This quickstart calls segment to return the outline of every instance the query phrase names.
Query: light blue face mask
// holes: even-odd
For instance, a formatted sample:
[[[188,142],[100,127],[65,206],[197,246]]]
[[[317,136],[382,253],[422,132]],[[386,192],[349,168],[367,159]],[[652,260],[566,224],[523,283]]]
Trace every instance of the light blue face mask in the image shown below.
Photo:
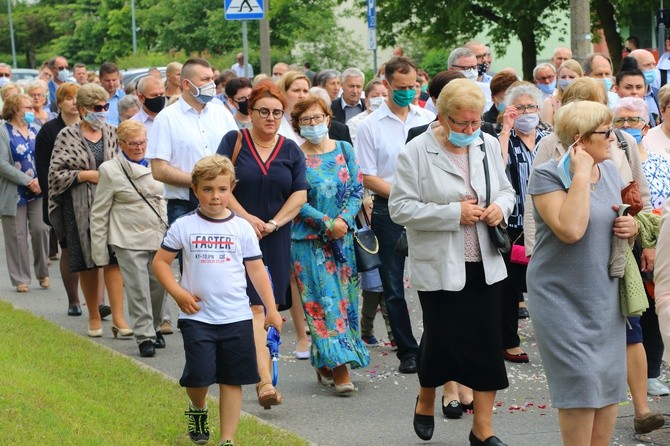
[[[623,131],[629,134],[634,137],[634,138],[638,144],[642,141],[642,129],[634,128],[622,128]]]
[[[558,162],[557,168],[558,174],[565,188],[568,189],[571,184],[571,174],[569,170],[570,165],[571,161],[570,153],[573,147],[578,141],[569,146],[566,152],[560,159]]]
[[[506,106],[504,102],[500,102],[496,107],[499,113],[503,113],[506,108]]]
[[[562,91],[565,91],[570,84],[575,80],[573,79],[560,79],[558,82],[558,84]]]
[[[464,147],[468,146],[478,138],[481,132],[480,128],[476,130],[470,135],[463,133],[456,132],[450,128],[450,132],[448,138],[450,143],[457,147]]]
[[[549,84],[538,83],[537,86],[544,94],[553,94],[554,91],[556,87],[556,79],[555,79]]]
[[[644,76],[646,86],[647,85],[651,85],[656,79],[656,71],[657,70],[654,69],[650,70],[643,70],[642,72]]]
[[[610,77],[606,77],[602,79],[602,83],[603,82],[605,86],[606,92],[609,92],[612,88],[612,81]]]
[[[33,123],[35,119],[35,113],[31,111],[32,112],[25,112],[24,115],[24,121],[29,125]]]

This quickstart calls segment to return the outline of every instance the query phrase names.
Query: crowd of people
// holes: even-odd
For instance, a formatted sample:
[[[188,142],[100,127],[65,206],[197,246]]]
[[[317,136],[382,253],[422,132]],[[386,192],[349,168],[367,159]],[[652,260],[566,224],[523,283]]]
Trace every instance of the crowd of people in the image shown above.
[[[469,445],[505,446],[495,434],[492,415],[496,392],[509,386],[505,362],[524,363],[541,359],[565,445],[608,445],[620,403],[632,392],[635,434],[647,433],[664,426],[664,416],[651,411],[646,396],[670,394],[660,378],[665,342],[670,342],[670,310],[667,287],[670,265],[660,253],[670,242],[670,225],[666,224],[670,175],[670,86],[662,84],[653,54],[641,48],[630,49],[616,74],[608,56],[597,52],[578,62],[564,46],[533,70],[533,82],[522,81],[511,67],[491,73],[491,50],[475,40],[451,51],[446,68],[431,78],[399,49],[371,80],[359,68],[313,70],[278,62],[270,75],[257,74],[240,53],[231,69],[220,72],[202,57],[168,64],[164,74],[153,68],[137,82],[122,86],[119,67],[107,61],[94,74],[58,55],[42,66],[39,77],[23,86],[11,83],[11,67],[0,62],[0,209],[10,281],[18,293],[30,292],[32,252],[34,274],[41,288],[50,288],[49,262],[59,260],[70,316],[82,316],[79,288],[85,299],[88,337],[104,336],[102,320],[111,315],[113,338],[135,339],[141,357],[153,357],[174,331],[168,298],[179,305],[178,327],[184,339],[186,362],[180,382],[189,395],[188,432],[192,441],[204,445],[210,438],[206,397],[209,385],[220,385],[220,444],[233,445],[241,404],[241,385],[255,384],[258,404],[267,410],[282,404],[284,397],[273,384],[271,358],[265,342],[271,327],[281,333],[281,311],[288,310],[297,335],[294,358],[311,361],[317,380],[342,397],[357,391],[349,370],[369,365],[371,348],[379,345],[372,323],[379,308],[385,320],[387,336],[397,353],[399,374],[419,374],[413,426],[418,437],[427,441],[435,435],[435,399],[439,386],[443,416],[454,419],[473,412]],[[356,266],[357,232],[369,226],[377,238],[379,267],[363,273]],[[622,274],[629,287],[630,273],[639,278],[649,310],[633,315],[622,310]],[[418,341],[410,320],[404,281],[406,274],[419,297],[424,332]],[[519,319],[532,317],[541,358],[529,358],[518,334]],[[633,183],[634,203],[627,202],[621,191]]]

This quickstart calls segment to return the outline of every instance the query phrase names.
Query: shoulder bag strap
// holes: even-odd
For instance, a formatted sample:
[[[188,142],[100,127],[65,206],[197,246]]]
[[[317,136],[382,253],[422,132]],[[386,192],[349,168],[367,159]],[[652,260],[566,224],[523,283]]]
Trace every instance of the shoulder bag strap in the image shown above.
[[[234,150],[231,159],[232,164],[235,165],[236,161],[237,158],[241,149],[242,135],[242,134],[239,130],[238,133],[235,146],[234,145]]]
[[[161,216],[157,211],[149,202],[145,197],[138,189],[135,184],[130,177],[128,173],[125,169],[121,164],[119,164],[122,170],[130,183],[136,191],[138,194],[151,209],[157,216],[161,222],[165,225],[166,228],[170,226],[165,222]]]
[[[625,152],[627,159],[628,160],[630,165],[630,160],[628,150],[628,143],[623,135],[619,129],[615,128],[613,128],[613,130],[617,139],[620,149],[621,149]]]
[[[490,199],[490,177],[488,164],[487,159],[487,154],[483,144],[480,147],[480,148],[484,154],[483,162],[484,166],[485,179],[486,183],[486,207],[490,206],[489,205]]]

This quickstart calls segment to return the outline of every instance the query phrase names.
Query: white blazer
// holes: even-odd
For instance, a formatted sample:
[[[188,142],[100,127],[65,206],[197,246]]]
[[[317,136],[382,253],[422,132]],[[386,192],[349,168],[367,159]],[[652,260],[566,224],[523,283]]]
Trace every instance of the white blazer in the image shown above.
[[[460,291],[465,285],[464,235],[460,224],[461,202],[466,195],[465,183],[458,169],[447,156],[429,128],[425,133],[412,140],[399,154],[395,179],[389,198],[389,212],[393,221],[406,227],[409,247],[410,267],[413,286],[420,291]],[[515,192],[506,175],[498,140],[483,132],[469,147],[470,182],[478,197],[478,204],[483,207],[486,201],[486,185],[483,162],[484,154],[480,147],[484,143],[489,168],[491,203],[496,203],[504,214],[504,226],[515,205]],[[476,225],[487,285],[499,282],[507,276],[504,260],[491,243],[486,223],[479,221]]]

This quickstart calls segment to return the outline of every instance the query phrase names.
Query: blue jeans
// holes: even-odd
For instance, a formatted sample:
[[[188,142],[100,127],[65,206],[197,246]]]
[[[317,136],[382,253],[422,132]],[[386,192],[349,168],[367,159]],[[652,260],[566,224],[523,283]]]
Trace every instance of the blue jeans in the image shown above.
[[[197,206],[194,206],[190,201],[186,200],[172,199],[168,199],[167,208],[167,212],[168,224],[170,225],[179,217],[192,211],[196,209]],[[177,256],[179,264],[179,270],[181,275],[183,269],[182,254],[180,250]]]
[[[404,293],[404,273],[405,257],[394,249],[403,227],[391,221],[386,200],[375,199],[372,216],[372,228],[379,242],[379,254],[381,262],[380,274],[384,291],[384,296],[392,332],[398,349],[397,356],[401,361],[411,357],[416,357],[418,353],[418,344],[413,334],[407,304]]]

